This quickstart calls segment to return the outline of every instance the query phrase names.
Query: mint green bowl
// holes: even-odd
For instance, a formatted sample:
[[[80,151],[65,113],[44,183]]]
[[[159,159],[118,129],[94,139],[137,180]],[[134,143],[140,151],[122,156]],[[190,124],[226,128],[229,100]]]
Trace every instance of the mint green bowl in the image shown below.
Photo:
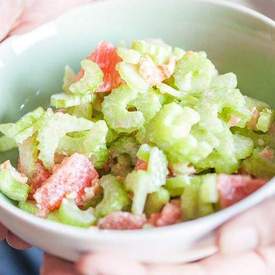
[[[65,64],[69,64],[78,69],[80,59],[87,55],[100,40],[106,40],[116,43],[122,40],[128,41],[139,38],[161,38],[173,45],[194,50],[205,50],[221,72],[234,72],[238,75],[239,85],[243,93],[265,101],[274,106],[275,100],[275,22],[247,8],[219,1],[161,0],[109,0],[89,5],[75,10],[27,34],[11,38],[0,45],[0,122],[14,121],[27,112],[40,105],[47,107],[50,94],[60,92]],[[229,218],[254,204],[248,199],[230,208],[200,220],[159,229],[127,232],[102,232],[95,228],[84,230],[46,221],[22,212],[1,197],[0,202],[0,221],[26,241],[42,248],[48,252],[67,259],[76,259],[83,251],[104,251],[112,249],[113,253],[124,252],[130,257],[149,262],[165,261],[169,262],[193,260],[213,253],[216,249],[213,240],[209,239],[204,243],[198,243],[199,239],[207,235]],[[0,161],[11,158],[16,160],[16,152],[0,155]]]

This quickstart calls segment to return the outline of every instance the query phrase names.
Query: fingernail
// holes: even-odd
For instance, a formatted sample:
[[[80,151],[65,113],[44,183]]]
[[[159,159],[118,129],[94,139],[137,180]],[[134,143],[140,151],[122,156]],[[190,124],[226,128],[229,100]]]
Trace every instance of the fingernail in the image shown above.
[[[222,232],[219,241],[220,248],[221,252],[227,254],[238,253],[255,249],[258,245],[258,235],[256,229],[255,229],[251,227],[245,227],[243,228],[238,228],[238,230],[227,230],[224,232]]]

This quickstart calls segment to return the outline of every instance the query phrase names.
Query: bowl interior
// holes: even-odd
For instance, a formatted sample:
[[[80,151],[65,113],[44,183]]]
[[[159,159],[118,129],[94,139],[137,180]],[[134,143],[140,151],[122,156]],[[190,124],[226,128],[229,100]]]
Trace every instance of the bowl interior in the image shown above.
[[[70,65],[77,71],[79,67],[79,60],[88,54],[100,40],[106,40],[116,43],[122,40],[126,42],[139,38],[161,38],[173,45],[183,47],[184,49],[205,50],[216,65],[221,73],[233,71],[237,74],[241,91],[246,94],[265,101],[274,106],[275,92],[275,28],[273,22],[257,14],[243,9],[238,9],[229,5],[215,4],[209,1],[170,0],[168,5],[166,0],[112,1],[108,0],[77,9],[62,17],[55,22],[43,26],[28,34],[11,39],[0,46],[0,122],[7,122],[14,121],[27,112],[40,105],[46,107],[49,103],[49,95],[61,91],[63,71],[65,63]],[[0,154],[0,161],[10,158],[16,159],[16,152],[9,152]]]

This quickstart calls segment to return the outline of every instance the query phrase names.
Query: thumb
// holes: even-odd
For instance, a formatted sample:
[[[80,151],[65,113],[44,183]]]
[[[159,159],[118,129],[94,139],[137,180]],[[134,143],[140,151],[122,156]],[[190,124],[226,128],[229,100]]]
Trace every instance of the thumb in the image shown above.
[[[265,202],[260,205],[255,207],[231,221],[227,224],[222,227],[219,233],[219,240],[220,251],[224,253],[230,254],[234,253],[243,252],[256,249],[260,246],[267,245],[274,243],[275,239],[275,200],[274,198],[270,200]]]

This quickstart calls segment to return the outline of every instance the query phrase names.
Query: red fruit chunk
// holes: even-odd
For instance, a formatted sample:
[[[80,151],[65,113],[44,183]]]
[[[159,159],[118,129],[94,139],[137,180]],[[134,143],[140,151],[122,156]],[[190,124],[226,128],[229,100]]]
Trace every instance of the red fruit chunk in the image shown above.
[[[254,179],[250,176],[246,175],[220,175],[218,176],[217,185],[220,196],[220,203],[222,208],[225,208],[234,204],[238,202],[257,190],[261,187],[266,183],[266,180],[262,179]]]
[[[143,161],[144,160],[137,159],[136,165],[135,168],[137,170],[144,170],[146,171],[148,166],[147,162]]]
[[[170,225],[175,224],[181,221],[182,217],[182,214],[179,200],[173,200],[165,205],[160,213],[154,213],[150,216],[149,223],[154,226],[158,227]]]
[[[102,85],[98,90],[98,92],[106,92],[110,91],[115,88],[116,88],[120,85],[122,81],[118,72],[116,69],[116,65],[123,60],[117,55],[116,49],[111,43],[105,42],[101,42],[97,47],[95,51],[88,57],[89,59],[98,64],[99,68],[100,67],[104,74],[104,81]]]
[[[36,164],[36,168],[30,180],[31,192],[31,196],[35,193],[37,189],[41,187],[46,180],[51,176],[51,173],[45,168],[41,162],[37,162]]]
[[[44,216],[53,210],[59,207],[63,199],[66,195],[71,193],[75,194],[75,199],[78,204],[81,204],[81,199],[84,193],[84,188],[92,186],[98,181],[98,174],[87,157],[80,154],[76,153],[71,156],[64,159],[54,172],[35,193],[33,196],[40,210],[40,215]]]
[[[141,229],[145,223],[146,219],[144,215],[134,215],[128,212],[114,212],[99,221],[98,226],[101,229],[125,230]]]

